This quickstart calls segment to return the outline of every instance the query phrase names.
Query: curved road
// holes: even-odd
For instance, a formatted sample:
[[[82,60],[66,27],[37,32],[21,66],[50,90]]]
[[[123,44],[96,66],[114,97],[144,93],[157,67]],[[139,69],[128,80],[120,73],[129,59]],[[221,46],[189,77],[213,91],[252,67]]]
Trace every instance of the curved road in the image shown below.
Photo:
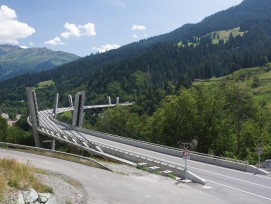
[[[110,172],[105,170],[98,169],[67,161],[33,154],[8,150],[0,149],[0,157],[10,158],[14,158],[19,161],[24,162],[29,162],[35,166],[35,167],[57,172],[60,172],[79,181],[86,189],[88,198],[87,203],[96,204],[128,204],[144,204],[154,203],[161,204],[174,204],[185,203],[196,204],[200,202],[211,204],[215,204],[219,203],[224,204],[228,203],[219,198],[194,188],[195,184],[181,184],[175,185],[175,181],[171,179],[137,170],[139,172],[129,175],[130,176]]]
[[[231,203],[271,203],[271,177],[258,175],[253,174],[216,166],[194,161],[188,161],[188,169],[193,173],[206,180],[208,185],[204,186],[196,185],[194,188],[207,192]],[[40,118],[45,121],[43,122],[48,128],[52,129],[58,132],[64,132],[67,134],[72,134],[78,137],[83,137],[90,141],[108,145],[132,152],[136,152],[142,155],[146,155],[162,159],[168,161],[180,164],[184,164],[184,162],[181,158],[160,153],[124,144],[112,141],[86,134],[82,133],[78,133],[74,131],[67,130],[67,128],[56,124],[48,118],[48,112],[42,111],[38,113],[40,113],[42,117]]]

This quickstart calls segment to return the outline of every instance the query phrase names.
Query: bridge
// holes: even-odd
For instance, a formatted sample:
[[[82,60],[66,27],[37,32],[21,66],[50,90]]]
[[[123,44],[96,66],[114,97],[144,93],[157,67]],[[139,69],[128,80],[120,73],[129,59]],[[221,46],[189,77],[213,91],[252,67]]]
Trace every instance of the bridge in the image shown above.
[[[76,150],[80,149],[88,152],[94,155],[98,155],[107,159],[135,166],[139,164],[146,165],[150,167],[158,167],[160,171],[168,170],[178,177],[189,179],[196,183],[212,185],[222,188],[227,192],[232,190],[261,200],[267,202],[271,201],[270,193],[271,187],[271,181],[268,172],[262,170],[241,161],[235,160],[192,152],[190,155],[191,159],[188,163],[188,172],[184,167],[184,162],[182,158],[183,150],[145,142],[126,138],[119,136],[103,133],[82,128],[83,114],[84,109],[113,107],[117,104],[111,104],[111,100],[108,100],[108,104],[93,106],[84,106],[85,92],[78,92],[75,96],[75,101],[73,106],[62,108],[57,108],[58,100],[58,93],[56,96],[54,108],[40,111],[39,112],[38,108],[36,95],[34,89],[28,88],[27,91],[30,114],[29,122],[32,127],[36,146],[39,147],[46,143],[51,144],[51,148],[54,150],[55,140],[68,144]],[[57,120],[56,115],[61,112],[67,111],[73,111],[73,117],[72,124],[68,124]],[[118,103],[118,105],[131,105],[134,103]]]

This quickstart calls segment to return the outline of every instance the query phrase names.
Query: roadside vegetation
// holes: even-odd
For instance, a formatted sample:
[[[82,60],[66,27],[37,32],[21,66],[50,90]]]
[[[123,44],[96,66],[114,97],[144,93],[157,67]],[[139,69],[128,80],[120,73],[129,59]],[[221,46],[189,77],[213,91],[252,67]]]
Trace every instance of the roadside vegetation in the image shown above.
[[[30,187],[34,189],[39,192],[53,193],[53,189],[41,183],[37,178],[35,174],[38,173],[46,173],[42,171],[34,168],[31,164],[27,163],[27,164],[20,163],[13,159],[2,158],[1,160],[0,158],[0,201],[4,199],[4,194],[5,192],[21,190],[28,190]]]
[[[270,121],[271,117],[271,80],[270,63],[266,65],[254,68],[240,70],[228,76],[195,82],[190,88],[180,88],[177,94],[173,94],[165,97],[158,106],[155,112],[150,115],[137,113],[137,107],[123,107],[119,106],[113,109],[108,109],[102,112],[95,110],[86,110],[84,121],[84,126],[95,130],[160,144],[179,148],[181,143],[188,142],[192,150],[205,153],[237,159],[245,160],[252,164],[257,163],[258,139],[262,141],[263,154],[261,156],[262,160],[271,158],[271,125]],[[66,120],[67,114],[58,117]]]

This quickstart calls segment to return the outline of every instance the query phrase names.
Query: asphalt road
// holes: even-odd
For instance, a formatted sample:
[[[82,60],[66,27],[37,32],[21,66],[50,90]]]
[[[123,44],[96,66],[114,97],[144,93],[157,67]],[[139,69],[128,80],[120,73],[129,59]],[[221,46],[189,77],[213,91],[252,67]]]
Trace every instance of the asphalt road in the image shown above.
[[[196,185],[194,188],[205,192],[215,196],[231,203],[271,203],[271,177],[258,175],[253,174],[216,166],[194,161],[188,161],[188,169],[193,173],[207,181],[207,186],[200,186]],[[176,157],[132,146],[108,140],[81,133],[80,135],[74,131],[73,134],[78,136],[87,138],[88,140],[108,145],[132,152],[136,152],[140,154],[158,158],[180,164],[184,164],[183,159]],[[45,122],[59,131],[62,127],[62,131],[66,131],[66,128],[53,124],[52,125],[52,121]],[[66,132],[70,134],[67,130]]]
[[[13,158],[21,162],[29,162],[35,166],[35,167],[62,173],[77,180],[85,187],[88,197],[87,203],[96,204],[149,204],[153,203],[160,204],[165,204],[186,203],[193,204],[202,203],[215,204],[219,203],[223,204],[228,203],[222,199],[215,196],[207,192],[203,192],[200,184],[180,184],[176,185],[176,181],[157,175],[148,173],[134,168],[135,172],[129,175],[118,174],[103,170],[90,167],[67,161],[33,154],[8,150],[0,149],[0,157]],[[133,167],[125,167],[129,169]]]

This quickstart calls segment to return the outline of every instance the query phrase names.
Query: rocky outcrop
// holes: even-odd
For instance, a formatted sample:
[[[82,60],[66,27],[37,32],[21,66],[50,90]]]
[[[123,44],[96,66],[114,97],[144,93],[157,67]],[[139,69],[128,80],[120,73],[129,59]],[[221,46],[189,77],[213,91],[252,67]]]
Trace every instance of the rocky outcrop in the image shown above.
[[[34,190],[35,189],[31,189],[28,191],[20,191],[18,195],[18,197],[17,204],[57,204],[56,199],[54,195],[55,194],[45,193],[39,193]]]

